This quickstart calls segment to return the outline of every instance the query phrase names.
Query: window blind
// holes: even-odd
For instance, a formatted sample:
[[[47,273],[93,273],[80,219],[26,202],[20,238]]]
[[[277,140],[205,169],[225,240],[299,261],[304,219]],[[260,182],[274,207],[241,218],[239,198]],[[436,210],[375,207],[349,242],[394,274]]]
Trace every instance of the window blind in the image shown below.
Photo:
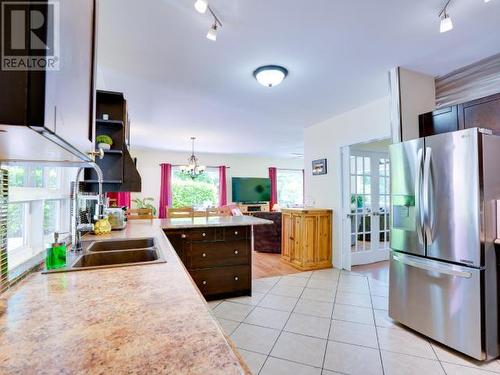
[[[441,107],[454,105],[495,94],[500,92],[500,53],[471,65],[462,68],[441,77],[436,78],[435,82],[436,86],[436,104],[438,108]]]
[[[7,246],[7,226],[8,204],[8,174],[7,170],[0,169],[0,294],[4,292],[8,287],[9,283],[8,276],[8,269]]]

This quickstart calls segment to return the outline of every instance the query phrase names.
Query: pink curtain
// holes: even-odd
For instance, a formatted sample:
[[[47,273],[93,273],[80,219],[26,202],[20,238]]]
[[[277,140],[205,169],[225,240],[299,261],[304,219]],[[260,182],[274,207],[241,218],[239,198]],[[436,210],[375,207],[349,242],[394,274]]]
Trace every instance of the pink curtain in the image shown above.
[[[269,176],[271,184],[271,190],[270,205],[269,209],[272,211],[274,204],[278,204],[277,183],[277,168],[275,167],[269,167]]]
[[[129,208],[131,207],[131,197],[130,192],[108,192],[106,196],[110,199],[116,200],[116,203],[117,207],[121,207],[125,206]]]
[[[160,189],[159,212],[159,218],[166,218],[166,206],[171,207],[172,203],[171,174],[172,168],[171,164],[165,163],[160,164],[161,170],[161,182]]]
[[[226,171],[227,167],[225,166],[220,166],[218,167],[219,171],[219,207],[221,207],[227,205],[227,190]]]

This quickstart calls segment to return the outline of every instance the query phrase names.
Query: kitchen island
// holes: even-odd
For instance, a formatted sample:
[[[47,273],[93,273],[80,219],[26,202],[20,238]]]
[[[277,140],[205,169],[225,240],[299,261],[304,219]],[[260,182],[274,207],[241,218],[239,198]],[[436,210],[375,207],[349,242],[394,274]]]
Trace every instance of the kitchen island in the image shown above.
[[[207,300],[212,300],[246,295],[251,296],[252,268],[252,223],[274,224],[270,221],[247,216],[237,217],[211,217],[188,219],[175,219],[164,221],[162,226],[167,237],[201,292]]]
[[[48,274],[35,273],[4,294],[0,300],[0,374],[107,374],[124,373],[147,374],[248,374],[246,366],[223,333],[202,296],[162,230],[177,225],[181,228],[201,228],[208,225],[219,227],[242,227],[268,223],[251,217],[215,218],[195,218],[190,224],[184,219],[162,220],[142,220],[129,223],[126,229],[102,236],[86,236],[86,241],[154,237],[167,263]]]

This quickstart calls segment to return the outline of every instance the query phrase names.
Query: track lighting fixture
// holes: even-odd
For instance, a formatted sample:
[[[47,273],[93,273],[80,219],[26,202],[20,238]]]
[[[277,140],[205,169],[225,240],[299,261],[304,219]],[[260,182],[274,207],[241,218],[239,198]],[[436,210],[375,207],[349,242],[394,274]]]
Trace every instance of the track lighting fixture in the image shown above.
[[[440,26],[440,32],[443,33],[450,31],[453,29],[453,24],[449,14],[445,13],[444,14],[441,19]]]
[[[223,26],[220,20],[215,13],[213,9],[209,6],[208,5],[208,9],[213,18],[213,23],[208,32],[206,36],[207,38],[208,39],[215,42],[217,39],[218,29]]]
[[[216,41],[217,37],[217,31],[218,27],[217,22],[214,22],[212,26],[210,28],[207,34],[206,38],[212,41]]]
[[[204,14],[208,10],[212,16],[214,20],[206,36],[209,40],[213,41],[217,41],[218,28],[222,27],[222,23],[215,13],[214,9],[208,4],[208,0],[196,0],[194,4],[195,9],[200,13]]]
[[[204,14],[206,11],[208,7],[208,1],[206,0],[196,0],[194,6],[196,10],[200,13]]]
[[[448,7],[451,1],[452,0],[448,0],[442,10],[438,15],[441,20],[440,23],[440,33],[444,33],[449,31],[453,29],[453,24],[450,16],[447,11],[447,7]]]

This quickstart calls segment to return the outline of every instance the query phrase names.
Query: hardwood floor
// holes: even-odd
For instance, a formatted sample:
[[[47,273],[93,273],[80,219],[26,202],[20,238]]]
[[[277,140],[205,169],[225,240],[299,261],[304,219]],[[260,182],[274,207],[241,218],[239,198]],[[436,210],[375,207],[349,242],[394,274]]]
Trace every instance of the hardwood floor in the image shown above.
[[[280,259],[280,254],[264,253],[253,251],[252,256],[252,278],[255,279],[266,277],[279,276],[302,272],[284,263]]]
[[[266,277],[280,276],[302,272],[280,261],[280,254],[264,253],[253,251],[252,258],[252,265],[253,273],[252,278],[255,279]],[[352,272],[359,273],[388,284],[389,282],[389,262],[387,261],[377,262],[377,263],[355,266],[352,267]]]
[[[383,262],[378,262],[370,264],[364,265],[352,266],[352,272],[363,274],[369,277],[380,281],[389,284],[389,261],[381,261]]]

